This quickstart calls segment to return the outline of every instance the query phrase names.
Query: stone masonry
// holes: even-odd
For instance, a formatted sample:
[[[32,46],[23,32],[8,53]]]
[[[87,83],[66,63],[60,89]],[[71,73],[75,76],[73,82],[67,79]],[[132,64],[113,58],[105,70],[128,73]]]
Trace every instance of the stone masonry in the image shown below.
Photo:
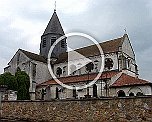
[[[34,121],[53,122],[59,121],[66,122],[97,122],[152,122],[152,96],[145,96],[145,97],[115,98],[92,99],[86,100],[63,100],[41,101],[3,101],[2,104],[2,118],[17,119]]]

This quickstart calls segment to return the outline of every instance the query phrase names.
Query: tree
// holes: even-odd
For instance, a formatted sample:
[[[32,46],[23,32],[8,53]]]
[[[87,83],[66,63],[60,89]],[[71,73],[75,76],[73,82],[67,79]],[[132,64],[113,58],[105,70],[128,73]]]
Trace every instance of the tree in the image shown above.
[[[7,85],[8,89],[11,90],[17,91],[18,84],[17,83],[15,76],[8,72],[5,73],[0,75],[0,85]]]
[[[21,100],[29,100],[30,98],[29,90],[30,84],[30,79],[27,73],[23,71],[19,70],[18,70],[15,75],[15,76],[8,72],[5,73],[0,75],[0,85],[6,85],[8,89],[8,90],[12,90],[17,91],[17,96],[18,98],[16,99]]]
[[[25,71],[17,71],[15,74],[15,75],[18,85],[17,99],[20,100],[30,100],[29,87],[30,89],[30,79],[28,75]]]

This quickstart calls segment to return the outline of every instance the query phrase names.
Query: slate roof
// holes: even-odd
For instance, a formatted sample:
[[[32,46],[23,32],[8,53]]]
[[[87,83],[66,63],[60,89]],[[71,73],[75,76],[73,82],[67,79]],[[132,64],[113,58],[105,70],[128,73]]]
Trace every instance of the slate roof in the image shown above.
[[[55,10],[45,30],[43,34],[44,35],[51,33],[55,33],[63,35],[65,35],[62,27],[56,12]]]
[[[84,75],[71,76],[58,78],[59,81],[65,84],[72,83],[84,82],[88,81],[88,74],[84,74]],[[99,79],[101,79],[110,78],[119,73],[118,71],[109,71],[111,72],[106,72],[102,73],[102,74]],[[50,80],[37,85],[37,87],[45,86],[50,85],[54,85],[58,83],[53,79]],[[97,73],[92,73],[94,74],[89,74],[89,80],[94,80],[95,77],[96,79]]]
[[[151,85],[150,84],[152,85],[152,83],[148,81],[134,77],[128,75],[123,73],[119,78],[118,80],[113,83],[110,87],[118,87],[127,86],[142,85],[149,85],[147,84]]]
[[[121,46],[123,42],[125,37],[127,36],[128,37],[127,33],[126,35],[125,33],[122,37],[115,39],[103,42],[98,45],[100,45],[102,49],[104,54],[108,53],[117,52],[119,51],[119,47]],[[93,45],[89,46],[77,49],[75,51],[81,54],[86,57],[89,57],[93,56],[98,55],[100,54],[99,50],[96,45]],[[57,59],[56,63],[62,63],[67,61],[68,59],[68,53],[67,52],[60,55],[58,61]]]
[[[42,62],[47,63],[47,60],[42,56],[28,51],[22,50],[24,49],[18,49],[21,51],[29,58],[33,60]]]

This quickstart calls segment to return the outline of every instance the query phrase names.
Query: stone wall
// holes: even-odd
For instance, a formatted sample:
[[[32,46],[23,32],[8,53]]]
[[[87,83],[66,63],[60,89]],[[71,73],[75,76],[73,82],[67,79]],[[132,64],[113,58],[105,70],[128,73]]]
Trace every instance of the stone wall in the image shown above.
[[[129,121],[135,122],[139,121],[146,122],[152,122],[152,96],[145,96],[147,97],[143,97],[121,98],[106,98],[100,99],[78,100],[65,100],[59,101],[61,100],[43,101],[3,101],[2,104],[2,118],[8,118],[13,119],[17,118],[25,120],[37,121],[41,121],[45,122],[46,121],[50,122],[61,121],[65,121],[69,122],[73,121],[80,122],[78,121],[85,122],[116,122],[131,122]]]

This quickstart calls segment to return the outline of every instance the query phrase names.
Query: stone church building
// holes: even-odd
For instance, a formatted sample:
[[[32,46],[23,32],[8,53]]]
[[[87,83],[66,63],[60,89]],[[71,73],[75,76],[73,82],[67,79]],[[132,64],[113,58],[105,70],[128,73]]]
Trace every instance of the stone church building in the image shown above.
[[[94,85],[86,89],[78,90],[74,89],[72,90],[64,88],[55,82],[55,81],[51,76],[48,69],[47,62],[47,58],[49,51],[50,47],[55,43],[57,39],[65,34],[62,27],[56,12],[55,10],[41,38],[40,49],[40,54],[35,54],[31,52],[20,49],[18,50],[8,64],[8,66],[3,70],[6,72],[10,72],[14,75],[18,68],[22,70],[27,72],[30,77],[30,89],[29,89],[32,100],[37,99],[43,99],[47,100],[54,99],[69,99],[73,98],[82,99],[87,96],[88,97],[103,97],[116,96],[120,97],[129,96],[152,95],[152,83],[148,81],[139,78],[138,69],[136,62],[135,53],[132,46],[128,35],[126,34],[122,35],[122,37],[117,38],[100,43],[104,53],[105,59],[105,65],[104,70],[102,74]],[[52,56],[57,59],[52,65],[53,70],[56,77],[63,83],[75,87],[80,85],[84,85],[93,80],[97,75],[99,71],[99,67],[101,66],[101,56],[98,50],[95,45],[92,45],[85,47],[77,49],[75,51],[92,60],[92,63],[90,63],[91,68],[92,69],[88,70],[87,65],[77,70],[69,75],[68,72],[68,63],[67,56],[68,58],[66,38],[57,43],[53,51]]]

